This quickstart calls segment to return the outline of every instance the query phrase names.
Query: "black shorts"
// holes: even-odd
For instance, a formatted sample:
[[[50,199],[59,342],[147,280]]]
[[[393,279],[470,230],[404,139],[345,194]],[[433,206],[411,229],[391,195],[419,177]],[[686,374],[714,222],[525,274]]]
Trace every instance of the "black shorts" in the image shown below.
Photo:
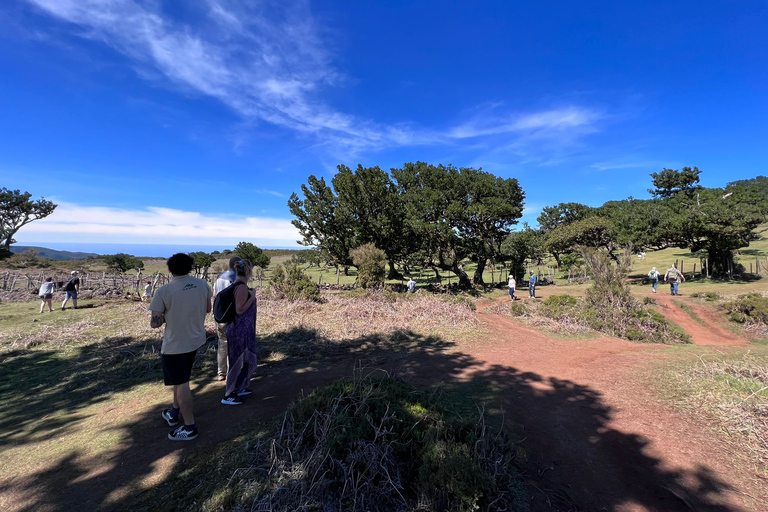
[[[161,361],[164,377],[164,382],[166,386],[183,384],[189,382],[197,350],[188,353],[178,354],[161,354]]]

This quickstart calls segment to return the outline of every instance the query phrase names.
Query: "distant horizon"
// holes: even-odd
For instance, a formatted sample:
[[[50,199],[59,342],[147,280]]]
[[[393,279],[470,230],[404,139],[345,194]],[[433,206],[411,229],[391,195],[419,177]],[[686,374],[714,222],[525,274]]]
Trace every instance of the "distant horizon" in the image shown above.
[[[77,242],[18,242],[10,247],[23,247],[30,246],[63,251],[89,253],[94,253],[100,255],[106,255],[120,253],[130,254],[137,257],[149,257],[166,258],[178,252],[188,253],[198,251],[212,252],[216,250],[222,252],[227,249],[234,250],[234,245],[228,246],[224,244],[219,245],[207,244],[152,244],[130,243],[99,243]],[[301,250],[307,248],[302,246],[289,247],[285,246],[258,246],[262,249],[277,250]]]

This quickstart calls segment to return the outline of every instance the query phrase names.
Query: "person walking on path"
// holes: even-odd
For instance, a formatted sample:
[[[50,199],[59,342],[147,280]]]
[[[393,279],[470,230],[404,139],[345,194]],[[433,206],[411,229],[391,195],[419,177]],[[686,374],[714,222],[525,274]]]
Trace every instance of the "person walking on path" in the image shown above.
[[[70,279],[66,281],[63,287],[65,294],[65,298],[63,302],[61,307],[62,311],[65,310],[65,307],[70,298],[72,300],[74,309],[77,309],[77,300],[79,289],[80,282],[79,277],[78,271],[72,271]]]
[[[652,292],[655,293],[657,292],[657,287],[660,275],[656,268],[657,267],[652,267],[651,271],[649,272],[648,277],[650,278],[652,286]]]
[[[252,393],[248,386],[257,364],[256,347],[256,334],[255,330],[257,310],[256,289],[249,289],[247,283],[252,274],[252,263],[247,260],[241,260],[234,263],[237,277],[235,283],[241,283],[245,286],[237,285],[234,290],[236,317],[233,322],[226,324],[228,347],[228,354],[229,370],[227,374],[225,396],[221,403],[227,405],[239,405],[243,403],[242,397]]]
[[[516,300],[515,299],[516,281],[512,275],[509,275],[508,282],[509,293],[511,300],[512,301]]]
[[[212,310],[211,301],[212,293],[206,281],[188,275],[194,264],[193,258],[186,254],[176,253],[168,259],[167,266],[174,279],[157,290],[148,308],[151,313],[150,327],[157,328],[166,325],[161,348],[161,361],[165,386],[173,386],[173,400],[172,407],[162,411],[162,417],[172,428],[179,424],[181,415],[184,423],[167,435],[172,441],[186,441],[195,439],[198,435],[193,409],[193,399],[189,384],[196,351],[206,342],[205,317]]]
[[[217,323],[217,334],[218,338],[217,351],[217,380],[224,381],[228,372],[228,344],[226,330],[227,323]],[[214,284],[214,300],[216,295],[229,286],[236,280],[237,276],[234,267],[235,263],[241,261],[241,257],[234,256],[229,259],[229,270],[220,274]]]
[[[407,284],[407,289],[409,293],[415,293],[415,289],[416,283],[413,279],[411,275]]]
[[[664,280],[670,284],[671,295],[675,296],[679,296],[678,288],[680,283],[685,281],[684,275],[678,271],[676,262],[665,272]]]
[[[537,282],[537,275],[532,271],[530,271],[529,276],[529,294],[530,298],[535,298],[535,290]]]
[[[44,311],[46,304],[48,304],[49,312],[53,312],[52,305],[52,301],[54,288],[55,284],[53,282],[51,277],[48,277],[41,285],[39,292],[39,296],[41,297],[42,301],[40,311],[41,315]]]

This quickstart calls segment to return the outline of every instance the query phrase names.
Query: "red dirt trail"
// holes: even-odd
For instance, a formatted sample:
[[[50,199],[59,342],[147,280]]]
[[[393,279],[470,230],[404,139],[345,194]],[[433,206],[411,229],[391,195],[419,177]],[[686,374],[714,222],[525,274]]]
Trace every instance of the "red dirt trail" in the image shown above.
[[[649,362],[666,357],[664,346],[635,344],[617,339],[571,340],[552,338],[507,316],[481,312],[491,301],[481,301],[477,318],[485,335],[481,340],[448,347],[431,346],[405,351],[382,351],[364,358],[347,356],[323,360],[314,365],[264,368],[254,385],[255,393],[243,407],[220,406],[221,384],[202,379],[195,381],[196,410],[201,436],[191,443],[173,443],[164,438],[168,429],[159,417],[167,394],[158,386],[158,400],[152,404],[128,404],[111,420],[126,440],[114,452],[104,455],[73,457],[40,474],[21,476],[0,484],[0,507],[4,510],[51,511],[130,510],[130,503],[142,490],[163,482],[170,472],[180,471],[189,456],[204,456],[217,444],[228,440],[253,423],[276,415],[305,392],[351,374],[356,358],[421,385],[442,382],[446,388],[488,385],[499,396],[511,432],[520,438],[528,457],[522,468],[532,497],[532,511],[635,512],[739,512],[768,510],[768,506],[744,498],[758,493],[747,474],[729,464],[732,457],[726,444],[704,427],[664,405],[643,383]],[[662,312],[692,335],[695,343],[734,345],[744,342],[716,325],[705,328],[694,322],[684,311],[661,298]],[[691,305],[702,320],[715,322],[717,318],[703,307]]]
[[[683,299],[679,296],[674,297],[666,294],[656,294],[652,296],[659,303],[659,309],[666,318],[683,329],[690,336],[693,343],[699,345],[740,346],[749,345],[748,341],[722,327],[726,323],[723,315],[713,309]],[[682,303],[688,306],[702,323],[698,322],[674,302]]]

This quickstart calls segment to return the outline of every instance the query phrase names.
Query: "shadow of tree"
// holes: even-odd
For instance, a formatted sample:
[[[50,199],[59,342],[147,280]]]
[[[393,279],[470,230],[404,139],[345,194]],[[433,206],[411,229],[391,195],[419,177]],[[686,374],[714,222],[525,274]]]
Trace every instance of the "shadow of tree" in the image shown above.
[[[648,440],[639,435],[616,430],[609,425],[615,411],[603,401],[600,392],[575,382],[546,377],[507,366],[489,364],[461,351],[444,339],[404,331],[334,342],[309,329],[294,329],[260,339],[259,352],[262,361],[251,397],[243,407],[220,406],[222,386],[211,381],[215,373],[213,347],[206,345],[200,366],[193,372],[196,416],[201,435],[194,443],[173,443],[166,439],[167,426],[160,417],[161,405],[138,411],[131,419],[109,428],[120,434],[121,443],[106,454],[70,453],[33,475],[20,475],[0,484],[0,495],[12,495],[22,511],[197,509],[212,493],[235,478],[236,468],[223,459],[210,461],[213,450],[242,449],[255,434],[264,435],[265,421],[284,411],[288,404],[316,388],[351,374],[356,363],[423,385],[439,385],[444,393],[457,393],[504,415],[506,425],[521,439],[529,458],[524,469],[531,493],[533,510],[581,511],[620,511],[632,506],[651,511],[737,512],[724,498],[730,487],[704,465],[692,471],[668,469],[662,461],[647,454]],[[0,360],[0,371],[9,373],[0,390],[4,399],[28,372],[46,372],[48,391],[28,404],[19,401],[3,422],[3,443],[32,443],[43,437],[63,436],[76,427],[83,404],[105,402],[117,394],[141,383],[162,381],[158,365],[137,370],[131,367],[149,363],[145,357],[122,355],[108,365],[99,360],[95,346],[87,346],[74,369],[51,352],[20,353]],[[62,415],[59,424],[38,420],[41,406]],[[158,385],[157,396],[170,395]]]

